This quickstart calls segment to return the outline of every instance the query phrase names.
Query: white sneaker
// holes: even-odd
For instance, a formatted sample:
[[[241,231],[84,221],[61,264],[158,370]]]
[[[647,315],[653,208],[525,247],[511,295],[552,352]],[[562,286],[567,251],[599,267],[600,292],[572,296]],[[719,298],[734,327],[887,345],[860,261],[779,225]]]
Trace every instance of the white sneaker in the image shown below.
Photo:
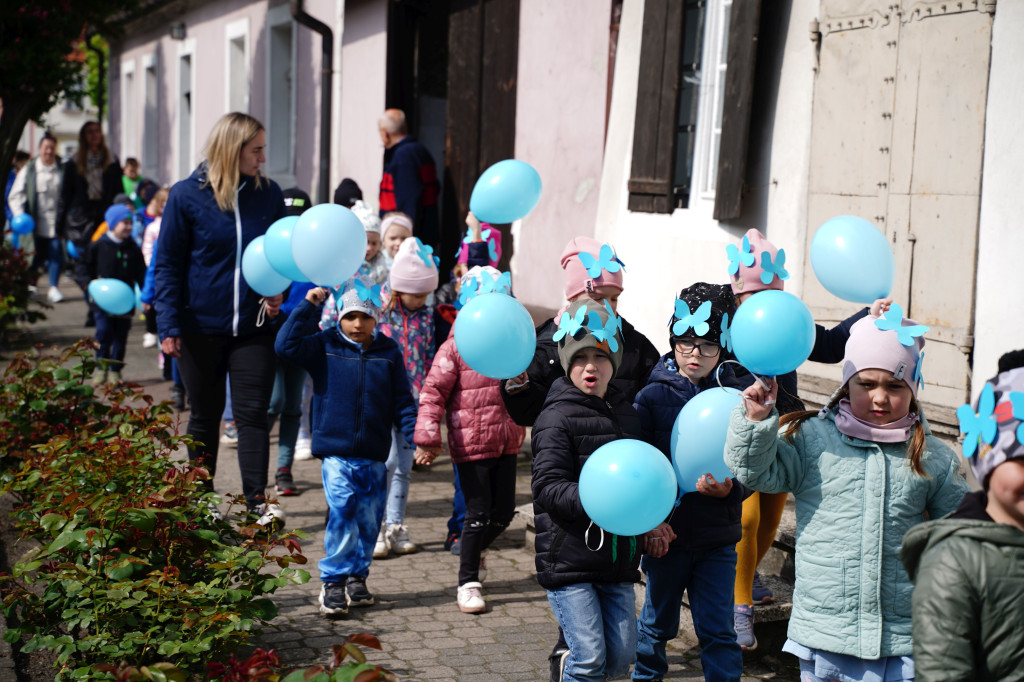
[[[47,299],[51,304],[55,304],[61,302],[64,298],[63,294],[59,290],[56,286],[52,286],[48,288]]]
[[[478,582],[471,582],[457,588],[457,602],[461,612],[473,614],[482,613],[486,611],[487,606],[482,594],[482,585]]]
[[[259,518],[255,522],[255,524],[275,531],[284,528],[286,516],[282,506],[272,503],[262,503],[257,505],[250,510],[253,515],[260,514]]]
[[[158,342],[158,336],[155,334],[146,332],[144,335],[142,344],[144,348],[152,348],[157,346]]]
[[[386,528],[385,524],[382,524],[373,551],[373,559],[380,559],[385,558],[389,555],[389,550],[386,533]]]
[[[311,441],[307,439],[301,439],[296,442],[294,453],[294,460],[310,460],[314,459],[311,450]]]
[[[403,524],[390,524],[387,529],[386,539],[390,549],[397,554],[410,554],[418,551],[418,547],[409,539],[407,526]]]

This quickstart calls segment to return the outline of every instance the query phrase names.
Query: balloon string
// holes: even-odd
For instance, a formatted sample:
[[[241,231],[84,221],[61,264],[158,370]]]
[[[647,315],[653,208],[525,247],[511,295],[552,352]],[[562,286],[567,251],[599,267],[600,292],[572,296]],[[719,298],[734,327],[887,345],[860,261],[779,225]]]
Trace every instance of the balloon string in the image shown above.
[[[728,359],[721,361],[716,369],[715,375],[715,379],[719,386],[725,390],[730,392],[730,387],[724,386],[721,381],[720,374],[723,365],[727,363],[733,363],[743,368],[764,388],[766,392],[770,392],[770,387],[764,379],[744,366],[737,360]],[[768,405],[775,404],[775,399],[769,398],[763,404]],[[742,394],[742,392],[731,389],[738,394]]]
[[[265,298],[261,298],[259,303],[259,307],[257,316],[256,325],[258,328],[263,326],[266,319],[267,304]]]

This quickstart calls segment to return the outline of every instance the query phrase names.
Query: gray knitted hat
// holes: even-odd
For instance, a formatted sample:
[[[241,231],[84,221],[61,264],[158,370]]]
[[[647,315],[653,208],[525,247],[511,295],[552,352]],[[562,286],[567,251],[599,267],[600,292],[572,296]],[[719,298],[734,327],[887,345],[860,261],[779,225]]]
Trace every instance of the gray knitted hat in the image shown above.
[[[614,374],[620,366],[623,352],[623,347],[621,328],[621,319],[614,314],[607,303],[601,303],[588,298],[571,303],[566,313],[562,313],[553,340],[557,342],[560,362],[567,376],[573,358],[577,353],[586,348],[593,347],[599,349],[611,359]]]

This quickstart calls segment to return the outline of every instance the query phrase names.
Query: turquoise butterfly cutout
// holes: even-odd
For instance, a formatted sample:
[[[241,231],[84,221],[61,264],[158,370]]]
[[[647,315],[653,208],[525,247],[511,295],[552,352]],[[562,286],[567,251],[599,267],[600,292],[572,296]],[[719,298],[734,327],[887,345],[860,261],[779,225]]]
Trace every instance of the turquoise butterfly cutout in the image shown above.
[[[1019,443],[1024,444],[1024,393],[1020,392],[1012,392],[1008,394],[1011,404],[1013,417],[1023,422],[1018,427],[1016,431],[1016,437]]]
[[[986,383],[979,400],[979,409],[976,414],[970,404],[961,405],[956,412],[959,423],[959,431],[965,434],[962,448],[964,456],[969,458],[974,455],[981,441],[991,445],[996,438],[997,428],[997,421],[993,413],[995,406],[994,392],[991,384]]]
[[[672,326],[671,333],[676,336],[682,336],[688,329],[692,328],[697,336],[703,336],[709,332],[710,328],[708,322],[712,308],[711,301],[705,301],[691,314],[685,301],[676,298],[675,305],[675,316],[677,320]]]
[[[591,277],[599,277],[602,270],[612,273],[618,272],[622,266],[621,262],[617,257],[613,249],[609,245],[605,244],[600,247],[598,258],[586,252],[580,251],[577,255]]]
[[[788,271],[784,269],[785,261],[785,253],[784,249],[779,249],[774,264],[769,251],[764,251],[761,255],[761,261],[762,271],[760,276],[761,282],[767,285],[771,283],[774,277],[778,277],[780,281],[784,281],[790,278]]]
[[[382,306],[381,291],[381,285],[377,284],[369,286],[360,279],[354,279],[354,287],[360,300],[364,302],[371,302],[377,306]]]
[[[602,323],[600,316],[596,311],[590,311],[588,316],[587,329],[597,340],[607,342],[609,348],[613,353],[618,351],[619,346],[616,334],[618,322],[614,316],[608,318],[607,323]]]
[[[617,316],[610,304],[606,299],[604,305],[605,309],[608,314],[609,320],[615,320],[616,329],[621,333],[622,331],[622,318]]]
[[[729,323],[729,314],[727,313],[723,313],[722,326],[722,330],[720,338],[720,346],[730,352],[731,352],[732,348],[731,329]]]
[[[755,261],[755,257],[751,250],[748,237],[744,236],[740,248],[733,244],[727,245],[726,250],[730,262],[728,270],[730,275],[737,275],[740,265],[751,267]]]
[[[482,239],[488,244],[488,254],[491,261],[497,261],[498,259],[497,249],[495,241],[491,239],[492,232],[490,228],[482,230],[481,235]],[[466,236],[463,238],[462,243],[467,244],[473,243],[472,229],[467,228]],[[462,249],[461,244],[455,254],[456,258],[458,257]]]
[[[893,303],[888,311],[881,317],[875,320],[875,324],[878,329],[885,331],[896,331],[899,342],[905,346],[910,346],[914,345],[914,338],[922,336],[931,328],[924,325],[917,325],[903,326],[904,313],[902,308],[898,303]]]
[[[494,292],[503,293],[511,291],[511,276],[509,272],[503,272],[496,280],[488,274],[485,279],[483,272],[481,275],[481,282],[480,293],[487,293]]]
[[[558,328],[552,337],[553,341],[557,343],[566,336],[574,337],[583,326],[587,311],[585,307],[580,307],[574,316],[570,317],[569,312],[563,312],[559,321]]]
[[[918,357],[918,361],[912,379],[916,382],[919,387],[923,385],[924,382],[922,369],[925,352],[921,351]]]
[[[460,307],[465,305],[478,294],[478,280],[475,278],[471,278],[462,285],[459,296]]]
[[[427,267],[436,267],[440,259],[433,255],[433,247],[425,244],[416,236],[415,240],[417,247],[417,254]]]

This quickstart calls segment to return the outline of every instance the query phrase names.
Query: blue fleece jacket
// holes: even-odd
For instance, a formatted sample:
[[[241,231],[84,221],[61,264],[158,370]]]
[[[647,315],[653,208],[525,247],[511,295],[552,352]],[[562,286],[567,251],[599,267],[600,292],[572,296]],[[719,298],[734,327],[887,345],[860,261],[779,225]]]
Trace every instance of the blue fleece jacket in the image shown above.
[[[319,331],[320,310],[307,301],[302,301],[289,316],[277,336],[275,350],[281,359],[307,369],[313,380],[312,423],[312,451],[316,457],[330,456],[355,457],[384,462],[390,450],[392,425],[401,429],[407,441],[413,442],[417,411],[403,357],[397,343],[379,333],[366,350],[340,334],[336,326]]]
[[[163,338],[194,334],[246,336],[260,332],[257,321],[261,296],[249,288],[242,273],[241,260],[244,249],[253,239],[264,234],[269,226],[285,214],[283,194],[276,183],[264,178],[257,189],[254,177],[241,176],[235,211],[221,211],[207,182],[205,164],[172,187],[164,210],[154,265],[155,304],[159,334]]]

